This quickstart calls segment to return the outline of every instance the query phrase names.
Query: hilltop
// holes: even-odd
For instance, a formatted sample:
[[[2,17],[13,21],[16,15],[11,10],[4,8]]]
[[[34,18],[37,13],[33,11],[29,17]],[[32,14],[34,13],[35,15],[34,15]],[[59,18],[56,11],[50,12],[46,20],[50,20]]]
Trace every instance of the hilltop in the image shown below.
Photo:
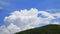
[[[54,24],[50,24],[45,26],[40,27],[27,30],[15,33],[16,34],[60,34],[60,25],[55,24],[53,25]]]

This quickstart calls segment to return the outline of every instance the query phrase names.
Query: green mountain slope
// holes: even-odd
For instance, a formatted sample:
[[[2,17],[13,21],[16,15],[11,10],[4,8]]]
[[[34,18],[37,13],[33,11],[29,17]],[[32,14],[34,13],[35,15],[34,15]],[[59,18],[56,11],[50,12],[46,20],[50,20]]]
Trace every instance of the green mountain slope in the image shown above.
[[[60,25],[58,25],[54,24],[56,25],[49,24],[51,25],[47,25],[39,28],[36,28],[24,31],[15,33],[16,34],[60,34]]]

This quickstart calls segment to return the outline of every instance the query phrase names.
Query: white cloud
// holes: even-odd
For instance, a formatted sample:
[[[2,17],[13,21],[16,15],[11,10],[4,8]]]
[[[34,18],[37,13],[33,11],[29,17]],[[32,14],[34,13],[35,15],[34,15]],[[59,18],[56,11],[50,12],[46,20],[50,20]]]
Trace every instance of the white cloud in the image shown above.
[[[49,13],[44,11],[43,11],[38,12],[43,14],[41,15],[47,16],[49,18],[54,19],[54,17],[52,16],[53,15]]]
[[[20,11],[16,11],[12,12],[10,16],[6,16],[4,20],[5,21],[5,25],[6,23],[8,26],[7,28],[13,33],[20,31],[22,31],[28,29],[35,28],[35,26],[37,26],[39,24],[50,24],[50,22],[53,18],[54,19],[56,18],[52,15],[54,14],[51,14],[45,11],[40,11],[34,8],[32,8],[29,10],[25,9]],[[40,13],[45,16],[47,16],[47,18],[43,18],[39,17],[36,16]],[[7,23],[11,24],[9,25]]]
[[[4,25],[0,27],[0,34],[13,34],[20,31],[20,28],[11,23],[7,28],[5,25]]]
[[[11,33],[4,25],[0,27],[0,34],[11,34]]]
[[[20,30],[21,29],[12,23],[7,27],[12,33],[19,32]]]
[[[50,24],[59,24],[59,22],[55,22],[57,21],[54,22]]]
[[[55,13],[51,15],[58,17],[56,18],[60,18],[60,13]]]

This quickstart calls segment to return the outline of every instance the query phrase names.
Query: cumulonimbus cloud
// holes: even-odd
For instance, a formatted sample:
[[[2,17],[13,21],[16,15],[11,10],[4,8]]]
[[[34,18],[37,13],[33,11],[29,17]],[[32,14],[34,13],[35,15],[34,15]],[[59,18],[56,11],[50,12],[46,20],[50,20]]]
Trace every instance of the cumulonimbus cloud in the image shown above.
[[[45,11],[39,11],[39,10],[35,8],[31,8],[30,10],[25,9],[20,11],[15,11],[11,13],[11,15],[5,17],[4,21],[7,26],[7,30],[8,28],[10,32],[11,30],[11,33],[15,33],[19,31],[22,31],[28,29],[34,28],[39,24],[50,24],[50,21],[53,19],[55,19],[54,15],[55,17],[55,14],[51,14]],[[37,16],[40,16],[37,14],[41,14],[47,17],[48,18],[42,18]],[[56,22],[52,24],[58,23],[59,22]],[[56,15],[58,18],[57,14]],[[8,26],[8,24],[9,24],[9,25]]]

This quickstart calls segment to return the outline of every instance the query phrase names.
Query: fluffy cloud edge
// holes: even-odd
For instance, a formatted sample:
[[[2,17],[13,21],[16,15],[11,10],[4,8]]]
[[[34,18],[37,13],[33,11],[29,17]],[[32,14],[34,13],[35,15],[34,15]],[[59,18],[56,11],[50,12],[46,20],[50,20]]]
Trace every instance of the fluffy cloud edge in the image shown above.
[[[54,16],[56,16],[60,18],[59,14],[58,13],[55,13],[55,14],[51,14],[45,11],[40,11],[38,9],[35,8],[31,8],[30,10],[25,9],[20,11],[14,11],[14,12],[12,12],[10,16],[6,16],[4,20],[6,22],[6,24],[9,23],[10,25],[8,25],[8,27],[7,27],[11,31],[11,33],[14,33],[19,31],[22,31],[27,29],[35,28],[35,26],[37,26],[38,24],[59,24],[59,22],[50,23],[50,22],[52,19],[55,19],[55,17]],[[46,18],[37,17],[38,14],[40,13],[41,14],[48,17]],[[13,30],[14,32],[12,32]],[[13,28],[13,27],[15,27]],[[14,29],[14,28],[16,28]],[[17,31],[17,30],[19,30]],[[17,22],[16,21],[17,21]],[[22,25],[21,25],[22,24]]]

